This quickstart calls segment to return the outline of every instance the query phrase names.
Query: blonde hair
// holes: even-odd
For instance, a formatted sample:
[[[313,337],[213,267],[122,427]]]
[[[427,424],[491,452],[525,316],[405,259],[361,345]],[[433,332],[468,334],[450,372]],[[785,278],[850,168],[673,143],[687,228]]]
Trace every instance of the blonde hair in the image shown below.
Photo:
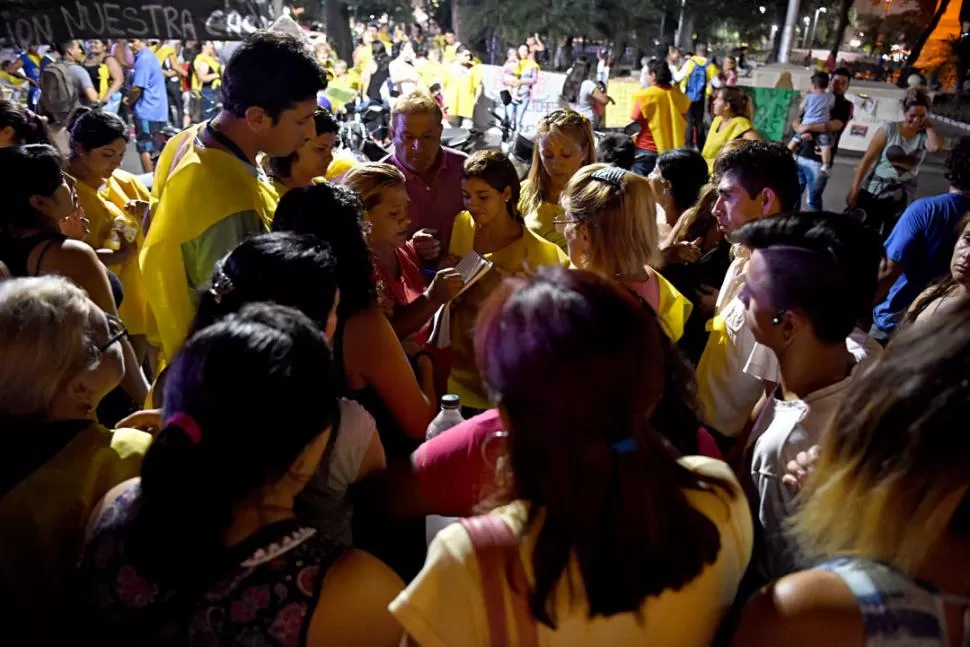
[[[443,114],[441,108],[433,96],[424,91],[416,90],[402,96],[397,99],[394,103],[391,114],[391,123],[393,124],[397,116],[401,114],[431,114],[435,116],[438,122],[443,121]]]
[[[391,164],[374,162],[361,164],[351,168],[345,174],[342,179],[343,184],[358,194],[363,204],[365,211],[369,211],[380,204],[383,190],[396,187],[404,187],[406,183],[406,178],[400,170]]]
[[[610,277],[640,273],[646,266],[657,266],[661,261],[658,242],[655,201],[650,185],[646,178],[631,172],[616,170],[623,186],[615,186],[611,182],[593,177],[598,170],[612,168],[604,164],[591,164],[579,170],[568,183],[563,193],[562,204],[568,215],[585,226],[589,240],[585,269],[596,271]]]
[[[595,141],[591,122],[586,117],[571,109],[559,109],[551,112],[541,118],[537,126],[534,140],[532,162],[526,179],[522,186],[520,208],[523,214],[534,212],[548,196],[550,180],[541,162],[540,136],[551,134],[562,134],[570,137],[583,150],[586,162],[595,161]]]
[[[970,451],[961,424],[970,409],[970,383],[965,376],[970,353],[970,331],[965,324],[970,313],[970,300],[961,299],[950,309],[926,323],[905,329],[895,338],[883,359],[850,385],[839,408],[822,437],[821,456],[801,495],[799,512],[791,519],[790,529],[805,554],[812,556],[852,555],[885,562],[911,574],[916,573],[941,537],[953,527],[965,537],[969,518],[966,499],[970,478],[967,468]]]
[[[98,353],[96,344],[91,336],[91,321],[97,307],[82,290],[66,279],[54,276],[10,279],[0,282],[0,415],[24,417],[43,416],[64,385],[95,359]]]

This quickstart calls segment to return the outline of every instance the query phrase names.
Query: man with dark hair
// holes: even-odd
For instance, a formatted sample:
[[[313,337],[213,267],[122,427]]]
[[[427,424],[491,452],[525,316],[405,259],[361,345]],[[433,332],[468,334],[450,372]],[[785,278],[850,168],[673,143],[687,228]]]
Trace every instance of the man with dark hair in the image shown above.
[[[757,344],[744,317],[745,306],[739,297],[748,258],[747,254],[739,254],[732,263],[719,291],[706,285],[698,295],[698,306],[702,312],[712,313],[715,317],[709,326],[712,331],[697,368],[699,402],[702,420],[710,427],[725,436],[734,437],[742,431],[754,406],[763,392],[763,381],[743,373],[743,367]],[[745,141],[726,149],[716,158],[714,172],[717,183],[718,197],[713,209],[719,227],[730,240],[734,231],[749,222],[794,210],[799,192],[796,164],[786,146],[776,142]]]
[[[738,444],[750,450],[750,462],[746,457],[737,473],[751,475],[740,479],[757,513],[767,550],[759,551],[758,572],[766,579],[775,579],[795,570],[798,554],[785,532],[785,522],[795,509],[794,493],[781,482],[787,463],[819,441],[851,382],[881,355],[882,349],[854,327],[873,299],[882,249],[878,235],[859,222],[838,213],[809,213],[753,221],[735,232],[734,239],[750,251],[741,298],[746,306],[745,318],[760,346],[774,361],[776,389],[772,390],[752,417],[756,420],[749,436]],[[854,334],[861,334],[868,347],[857,345]]]
[[[823,123],[808,125],[801,123],[801,116],[793,122],[793,127],[796,134],[801,136],[801,142],[796,150],[796,162],[798,166],[799,183],[802,191],[808,190],[807,197],[808,209],[819,210],[823,208],[822,197],[829,176],[821,172],[823,163],[821,153],[816,141],[816,134],[828,133],[832,140],[832,160],[838,152],[839,140],[847,124],[854,117],[854,104],[844,96],[850,82],[851,74],[848,69],[843,67],[835,70],[831,78],[830,89],[835,98],[834,105],[831,110],[830,119]]]
[[[673,77],[667,62],[661,59],[652,59],[647,64],[647,87],[636,92],[633,97],[633,112],[630,118],[639,124],[640,130],[636,138],[636,161],[632,170],[645,177],[652,171],[658,156],[663,153],[684,146],[687,123],[685,118],[691,102],[677,87],[672,85]]]
[[[135,57],[129,93],[124,102],[132,107],[136,134],[136,149],[139,154],[143,171],[147,173],[154,171],[152,155],[156,150],[156,137],[168,120],[168,103],[165,77],[160,62],[144,41],[137,39],[132,39],[130,45]]]
[[[277,157],[287,157],[315,135],[314,114],[317,108],[317,92],[326,88],[326,76],[307,45],[295,36],[261,30],[248,38],[234,53],[222,75],[222,110],[210,121],[187,129],[168,142],[158,161],[152,193],[159,201],[140,256],[148,301],[158,327],[157,340],[169,360],[183,342],[195,312],[197,291],[208,283],[214,264],[248,236],[268,230],[279,197],[255,161],[258,152]]]
[[[919,199],[909,205],[896,224],[885,243],[886,258],[880,272],[879,302],[873,312],[872,336],[882,343],[887,343],[898,323],[900,317],[931,282],[948,274],[951,257],[959,234],[957,227],[960,220],[970,209],[970,135],[959,139],[946,158],[946,177],[949,182],[949,191],[941,195]]]
[[[690,101],[690,105],[687,115],[687,125],[686,140],[689,145],[693,145],[699,151],[703,150],[707,134],[707,125],[705,121],[705,116],[707,108],[707,98],[713,90],[712,81],[720,74],[717,66],[707,58],[707,45],[699,42],[696,47],[696,53],[688,58],[679,71],[675,80],[680,84],[683,91]]]
[[[635,149],[633,141],[629,136],[621,133],[611,133],[602,137],[597,145],[596,150],[598,161],[604,163],[627,170],[631,170],[635,157]]]
[[[72,111],[80,105],[98,105],[98,94],[87,71],[81,65],[84,59],[84,54],[79,40],[67,40],[55,43],[53,48],[59,56],[60,60],[41,66],[40,79],[40,107],[42,112],[51,119],[55,138],[65,126]]]

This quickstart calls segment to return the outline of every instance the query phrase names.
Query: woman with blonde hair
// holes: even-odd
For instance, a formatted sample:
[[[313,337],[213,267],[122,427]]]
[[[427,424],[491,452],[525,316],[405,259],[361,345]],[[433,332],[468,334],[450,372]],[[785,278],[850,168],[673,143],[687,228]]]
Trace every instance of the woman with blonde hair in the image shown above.
[[[103,495],[115,485],[138,474],[142,458],[152,438],[135,430],[111,431],[98,424],[95,412],[104,396],[119,385],[125,370],[121,344],[127,332],[116,317],[104,313],[81,289],[63,277],[45,276],[0,281],[0,428],[9,440],[0,454],[0,572],[0,599],[4,600],[2,617],[17,620],[7,623],[8,639],[15,644],[70,644],[76,641],[79,616],[73,596],[76,566],[88,518]]]
[[[970,356],[970,301],[962,300],[936,318],[903,330],[869,372],[853,382],[822,441],[820,458],[799,495],[801,504],[791,529],[806,556],[827,560],[815,568],[788,575],[763,590],[746,605],[733,645],[751,647],[784,644],[793,647],[824,644],[841,647],[864,647],[868,645],[924,645],[936,647],[967,644],[966,610],[970,605],[970,572],[965,568],[970,550],[970,448],[964,426],[970,411],[970,382],[966,379]]]
[[[755,140],[761,140],[751,121],[753,117],[753,108],[751,100],[742,90],[736,87],[722,87],[715,92],[712,108],[714,116],[702,153],[709,166],[709,170],[713,173],[715,159],[718,153],[725,144],[736,139]]]
[[[468,158],[464,163],[462,187],[466,210],[456,216],[448,252],[451,259],[460,258],[474,252],[493,264],[492,268],[453,302],[450,313],[453,362],[447,390],[460,395],[463,405],[476,409],[489,409],[491,405],[477,366],[473,345],[478,310],[487,297],[500,285],[503,276],[520,274],[545,265],[568,265],[568,258],[557,246],[539,236],[524,225],[519,208],[519,182],[514,166],[505,155],[497,151],[479,151]]]
[[[457,295],[463,285],[461,275],[451,267],[439,270],[429,284],[421,270],[421,263],[413,244],[408,241],[411,220],[408,213],[408,199],[405,176],[397,167],[386,163],[366,163],[350,169],[341,182],[359,195],[364,207],[364,218],[370,225],[366,234],[381,292],[382,306],[401,340],[417,335],[415,341],[424,345],[428,339],[430,320],[438,309]]]
[[[654,268],[662,265],[662,256],[659,250],[654,198],[649,181],[634,173],[602,164],[592,164],[580,170],[565,188],[561,201],[566,214],[556,222],[566,240],[570,261],[578,268],[594,271],[623,283],[656,311],[666,333],[674,342],[680,338],[693,306]]]
[[[526,179],[522,184],[518,210],[524,215],[526,226],[538,235],[566,250],[566,240],[552,222],[564,214],[560,205],[560,197],[566,185],[579,169],[596,160],[595,144],[591,122],[585,117],[572,109],[561,109],[550,112],[542,118],[537,125],[531,166]]]

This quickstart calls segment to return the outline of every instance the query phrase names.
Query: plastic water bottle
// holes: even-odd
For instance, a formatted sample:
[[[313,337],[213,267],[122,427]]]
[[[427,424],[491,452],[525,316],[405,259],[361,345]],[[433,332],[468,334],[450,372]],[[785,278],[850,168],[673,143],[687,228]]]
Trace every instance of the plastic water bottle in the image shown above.
[[[440,411],[429,425],[426,434],[426,438],[430,440],[432,438],[464,421],[460,411],[461,404],[459,396],[455,394],[444,394],[440,400]]]

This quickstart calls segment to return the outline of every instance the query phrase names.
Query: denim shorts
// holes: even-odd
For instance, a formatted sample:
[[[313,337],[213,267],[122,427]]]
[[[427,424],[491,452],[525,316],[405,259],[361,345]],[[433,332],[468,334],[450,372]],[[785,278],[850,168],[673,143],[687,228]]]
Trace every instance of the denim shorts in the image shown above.
[[[140,153],[149,153],[156,152],[156,147],[155,136],[160,133],[165,126],[167,122],[160,122],[137,118],[135,118],[136,142],[136,150]]]

